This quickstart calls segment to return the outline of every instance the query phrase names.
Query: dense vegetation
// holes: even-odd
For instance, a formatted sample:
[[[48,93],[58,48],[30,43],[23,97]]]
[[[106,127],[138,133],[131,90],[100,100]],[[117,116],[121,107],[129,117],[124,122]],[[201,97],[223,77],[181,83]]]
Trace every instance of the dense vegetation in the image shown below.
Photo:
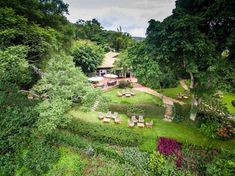
[[[235,5],[233,1],[210,0],[177,0],[173,14],[161,22],[150,19],[146,39],[136,43],[128,33],[122,32],[122,28],[118,27],[117,31],[106,31],[96,19],[88,20],[79,20],[74,24],[70,23],[65,16],[68,12],[68,5],[61,0],[1,0],[0,5],[0,160],[0,175],[142,175],[234,175],[235,162],[234,149],[234,121],[227,117],[234,114],[235,62],[234,58],[235,28]],[[164,111],[162,99],[149,94],[138,92],[135,97],[129,98],[116,96],[120,89],[114,89],[104,94],[89,83],[86,76],[92,75],[101,63],[105,52],[113,50],[121,53],[115,63],[116,67],[122,67],[124,73],[132,70],[140,82],[159,91],[163,94],[174,98],[179,93],[183,93],[183,88],[178,85],[178,80],[182,78],[190,80],[189,98],[184,105],[174,104],[174,118],[172,123],[163,121]],[[97,109],[105,112],[109,110],[118,112],[122,119],[122,124],[101,124],[97,117],[97,112],[90,112],[96,101],[100,102]],[[138,114],[145,115],[147,121],[153,120],[154,124],[153,129],[127,128],[129,117]],[[217,90],[228,91],[222,99],[216,95]],[[130,83],[123,81],[118,88],[133,87]],[[227,110],[221,100],[227,104]]]

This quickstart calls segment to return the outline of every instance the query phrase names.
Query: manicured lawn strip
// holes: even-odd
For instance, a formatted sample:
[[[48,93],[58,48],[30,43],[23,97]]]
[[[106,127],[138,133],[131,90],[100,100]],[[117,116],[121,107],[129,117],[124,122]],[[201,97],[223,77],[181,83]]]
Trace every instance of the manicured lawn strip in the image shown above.
[[[224,95],[222,99],[223,101],[226,105],[229,111],[232,115],[235,115],[235,108],[231,103],[232,100],[235,100],[235,93],[224,93]]]
[[[136,146],[140,146],[141,150],[151,152],[156,149],[156,141],[157,137],[168,137],[173,138],[181,142],[198,146],[202,146],[212,148],[221,149],[221,148],[235,151],[235,140],[223,141],[218,140],[209,138],[200,133],[198,129],[191,124],[186,122],[179,123],[171,122],[166,122],[161,119],[161,117],[152,116],[148,116],[144,119],[147,121],[153,120],[154,124],[152,129],[133,127],[135,128],[129,130],[139,133],[142,138],[143,142],[139,145],[137,141],[135,144]],[[112,128],[116,129],[118,128],[122,129],[127,128],[127,124],[128,118],[126,115],[122,114],[120,116],[123,120],[121,124],[117,125],[112,121],[108,124],[104,124],[98,120],[98,112],[90,112],[86,113],[80,112],[78,110],[70,112],[75,118],[79,118],[85,121],[92,123],[98,123],[101,128],[109,126],[110,132],[111,134]]]
[[[157,105],[162,104],[162,100],[158,97],[156,97],[152,95],[145,93],[137,91],[136,90],[136,95],[131,97],[119,97],[118,98],[117,93],[122,91],[125,89],[114,89],[105,93],[106,96],[109,97],[112,102],[112,103],[127,104],[135,105],[138,104],[153,104]]]

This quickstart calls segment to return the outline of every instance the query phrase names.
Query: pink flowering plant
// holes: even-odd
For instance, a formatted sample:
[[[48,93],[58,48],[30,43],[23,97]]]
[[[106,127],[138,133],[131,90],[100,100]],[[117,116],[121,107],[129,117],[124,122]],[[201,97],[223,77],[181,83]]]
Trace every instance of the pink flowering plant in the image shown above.
[[[176,163],[177,167],[181,167],[181,144],[176,141],[176,140],[168,138],[163,137],[159,137],[161,138],[158,138],[158,146],[157,150],[162,154],[167,155],[165,156],[169,156],[171,155],[176,157]]]

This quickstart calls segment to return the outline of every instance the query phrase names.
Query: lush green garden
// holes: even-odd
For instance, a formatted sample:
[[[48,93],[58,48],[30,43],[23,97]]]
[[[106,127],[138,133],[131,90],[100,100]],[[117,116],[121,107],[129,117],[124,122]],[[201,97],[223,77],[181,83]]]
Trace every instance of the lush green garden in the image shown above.
[[[105,29],[97,19],[85,20],[78,19],[76,23],[70,23],[65,14],[69,14],[68,5],[62,0],[14,0],[10,1],[2,0],[0,5],[0,176],[22,175],[31,176],[37,175],[100,176],[130,176],[134,175],[141,176],[169,175],[176,176],[188,175],[229,176],[235,176],[235,124],[234,120],[235,110],[235,91],[234,86],[235,50],[234,1],[224,0],[211,1],[207,0],[177,0],[173,13],[161,22],[153,19],[149,21],[149,26],[146,30],[146,38],[140,41],[126,32],[122,32],[122,27],[118,27],[117,31],[110,31]],[[106,92],[96,88],[88,81],[88,77],[96,74],[97,67],[102,63],[104,54],[112,51],[120,52],[113,66],[125,75],[127,71],[133,72],[139,83],[155,90],[162,91],[163,95],[183,101],[183,105],[175,103],[172,107],[164,105],[162,100],[158,97],[138,91],[126,93],[123,97],[116,96],[126,88],[130,89],[134,86],[128,82],[119,82],[119,88],[113,88]],[[118,112],[116,119],[121,120],[120,125],[109,119],[104,123],[107,118],[107,111]],[[191,88],[184,97],[178,95],[186,93],[179,82],[182,77]],[[145,122],[154,122],[145,124],[139,119],[139,128],[135,124],[132,115],[143,115]],[[103,120],[99,120],[99,111],[106,115]],[[217,95],[219,90],[225,93],[222,97]]]

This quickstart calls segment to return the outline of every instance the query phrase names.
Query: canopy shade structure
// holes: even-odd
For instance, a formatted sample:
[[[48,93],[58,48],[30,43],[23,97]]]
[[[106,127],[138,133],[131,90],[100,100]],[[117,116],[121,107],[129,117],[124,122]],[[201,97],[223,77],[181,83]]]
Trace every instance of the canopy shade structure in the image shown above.
[[[105,78],[101,77],[92,77],[87,79],[89,80],[87,81],[94,82],[99,82],[103,80]]]
[[[105,74],[104,77],[107,78],[115,78],[113,79],[118,78],[118,76],[114,74]]]

